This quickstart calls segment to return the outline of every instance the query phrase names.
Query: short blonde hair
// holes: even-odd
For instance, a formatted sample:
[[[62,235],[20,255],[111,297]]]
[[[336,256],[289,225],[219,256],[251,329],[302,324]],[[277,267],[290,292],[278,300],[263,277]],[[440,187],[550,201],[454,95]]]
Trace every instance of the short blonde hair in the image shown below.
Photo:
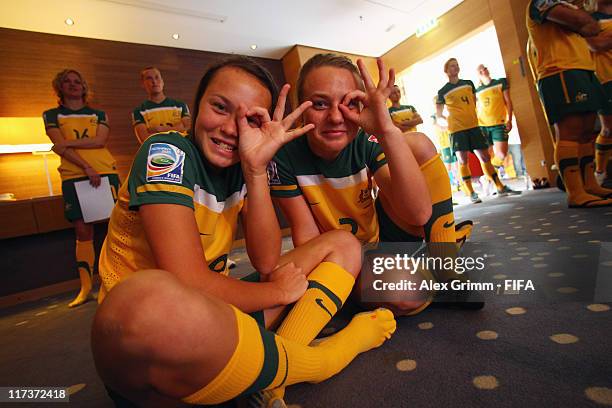
[[[451,58],[447,60],[444,65],[444,72],[447,73],[448,71],[448,67],[452,61],[457,62],[458,62],[456,58]]]
[[[89,92],[89,88],[87,83],[81,74],[81,73],[73,69],[64,69],[56,74],[56,75],[52,81],[52,86],[58,98],[58,103],[62,104],[64,102],[64,98],[61,89],[61,84],[68,74],[73,73],[78,76],[81,81],[83,87],[83,91],[82,98],[84,103],[88,102],[87,101]]]
[[[160,74],[161,77],[161,71],[155,66],[148,66],[144,68],[140,71],[140,78],[142,82],[144,79],[144,73],[149,70],[157,70]]]
[[[297,82],[297,92],[298,100],[300,103],[304,102],[305,97],[304,92],[304,84],[309,73],[319,67],[331,67],[344,69],[350,72],[355,79],[358,89],[363,91],[365,89],[364,84],[358,69],[348,57],[333,53],[319,53],[310,58],[302,67],[300,70]]]

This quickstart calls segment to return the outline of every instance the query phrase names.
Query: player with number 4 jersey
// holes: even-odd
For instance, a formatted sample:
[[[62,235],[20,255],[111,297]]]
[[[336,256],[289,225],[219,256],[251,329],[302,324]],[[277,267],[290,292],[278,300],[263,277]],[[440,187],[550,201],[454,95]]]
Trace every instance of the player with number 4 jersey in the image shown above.
[[[458,160],[464,193],[471,199],[472,203],[478,203],[482,202],[473,189],[471,181],[471,173],[468,163],[468,152],[473,151],[480,161],[484,173],[490,181],[495,184],[498,196],[521,193],[509,188],[502,183],[495,169],[491,163],[487,142],[480,128],[476,111],[476,90],[472,81],[458,78],[460,69],[456,58],[451,58],[444,64],[444,70],[450,81],[439,90],[436,103],[437,108],[436,117],[447,120],[452,149]],[[444,104],[448,111],[448,119],[443,114]]]

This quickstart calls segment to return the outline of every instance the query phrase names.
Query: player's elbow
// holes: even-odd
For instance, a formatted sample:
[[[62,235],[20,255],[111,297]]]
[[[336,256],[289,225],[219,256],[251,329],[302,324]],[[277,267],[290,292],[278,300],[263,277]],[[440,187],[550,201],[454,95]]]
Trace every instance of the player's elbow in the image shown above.
[[[428,196],[424,199],[412,200],[408,208],[405,206],[398,208],[395,204],[392,207],[397,216],[402,219],[405,223],[416,226],[423,226],[428,222],[432,214],[432,206]]]
[[[260,274],[267,275],[269,274],[278,266],[279,256],[270,255],[261,259],[255,260],[252,261],[252,265]]]
[[[578,33],[582,36],[587,38],[590,37],[594,37],[598,35],[600,33],[601,29],[598,22],[594,20],[588,20],[588,21],[581,25],[578,31]]]
[[[95,139],[94,144],[94,148],[104,148],[106,145],[106,138],[102,139]]]
[[[67,149],[67,147],[62,145],[54,144],[51,150],[55,153],[60,156],[63,156],[65,152]]]
[[[604,52],[609,50],[609,46],[603,42],[599,41],[596,39],[591,39],[587,38],[586,40],[591,51],[596,52]]]

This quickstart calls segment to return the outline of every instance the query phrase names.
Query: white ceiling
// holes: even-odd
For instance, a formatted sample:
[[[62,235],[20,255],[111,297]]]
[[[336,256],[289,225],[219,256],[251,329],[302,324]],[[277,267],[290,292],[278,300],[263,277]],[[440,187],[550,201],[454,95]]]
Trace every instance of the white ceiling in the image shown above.
[[[464,0],[258,0],[172,0],[0,0],[0,26],[10,28],[49,33],[118,41],[238,54],[279,59],[296,44],[368,56],[380,56],[414,33],[418,26],[445,13]],[[76,21],[72,27],[63,22],[69,17]],[[174,33],[180,34],[180,40],[171,39]],[[250,44],[257,44],[257,50],[250,49]]]

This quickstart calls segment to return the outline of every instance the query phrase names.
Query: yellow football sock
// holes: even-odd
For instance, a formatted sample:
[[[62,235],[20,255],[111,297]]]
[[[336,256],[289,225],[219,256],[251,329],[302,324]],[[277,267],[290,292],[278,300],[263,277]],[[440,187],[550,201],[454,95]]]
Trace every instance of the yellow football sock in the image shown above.
[[[277,334],[286,339],[297,342],[298,344],[307,345],[311,342],[339,310],[351,292],[355,282],[355,278],[340,266],[332,262],[323,262],[308,275],[309,286],[306,292],[293,307],[278,329]],[[282,399],[284,395],[284,388],[279,388],[272,391],[268,399]]]
[[[496,168],[503,166],[503,162],[504,160],[497,156],[493,156],[491,159],[491,164]]]
[[[355,278],[338,264],[331,262],[323,262],[308,275],[309,285],[307,291],[293,307],[278,329],[277,334],[289,340],[306,345],[310,343],[340,309],[350,293],[355,283]]]
[[[595,144],[595,154],[596,170],[598,173],[602,173],[606,171],[607,166],[609,158],[612,153],[612,137],[607,137],[601,132],[596,139]]]
[[[345,367],[358,355],[374,348],[380,347],[385,341],[389,339],[396,329],[396,323],[393,313],[389,310],[382,307],[372,311],[359,313],[354,316],[349,324],[342,330],[333,335],[323,339],[316,345],[315,349],[324,349],[330,361],[326,372],[322,374],[322,379],[311,380],[310,382],[320,382],[334,375],[340,371]]]
[[[470,223],[463,223],[460,228],[456,228],[455,232],[456,234],[456,241],[458,248],[461,248],[467,240],[471,235],[473,229],[473,225],[470,221]]]
[[[95,254],[93,240],[87,241],[78,241],[77,239],[75,248],[76,256],[77,266],[81,283],[81,288],[79,293],[75,299],[69,304],[69,307],[74,307],[85,303],[92,288],[92,282],[93,270],[95,259]]]
[[[264,329],[251,317],[233,307],[236,318],[238,340],[234,353],[221,372],[202,389],[182,399],[187,404],[217,404],[231,399],[241,394],[249,394],[262,390],[285,386],[305,381],[320,382],[338,373],[345,367],[359,354],[381,345],[395,330],[396,324],[392,313],[384,308],[355,316],[346,328],[322,344],[316,347],[301,345],[281,337]]]
[[[474,192],[472,185],[471,178],[471,173],[468,162],[463,164],[459,164],[459,172],[462,179],[461,186],[465,194],[469,196]]]
[[[594,144],[590,142],[588,143],[581,143],[578,148],[578,152],[580,159],[580,168],[582,175],[585,192],[605,198],[612,196],[612,190],[600,186],[597,181],[594,174]]]
[[[584,188],[578,161],[578,143],[573,141],[561,140],[555,145],[554,158],[565,186],[568,197],[568,205],[571,207],[589,207],[607,205],[599,196],[592,195],[586,192]]]
[[[420,167],[429,191],[432,203],[432,215],[424,226],[425,238],[426,242],[456,242],[455,224],[452,201],[452,193],[448,173],[438,153],[437,155],[429,160]]]
[[[490,181],[494,182],[497,190],[500,191],[504,188],[504,186],[501,182],[495,169],[495,168],[491,162],[481,162],[481,167],[483,171],[486,176]]]

